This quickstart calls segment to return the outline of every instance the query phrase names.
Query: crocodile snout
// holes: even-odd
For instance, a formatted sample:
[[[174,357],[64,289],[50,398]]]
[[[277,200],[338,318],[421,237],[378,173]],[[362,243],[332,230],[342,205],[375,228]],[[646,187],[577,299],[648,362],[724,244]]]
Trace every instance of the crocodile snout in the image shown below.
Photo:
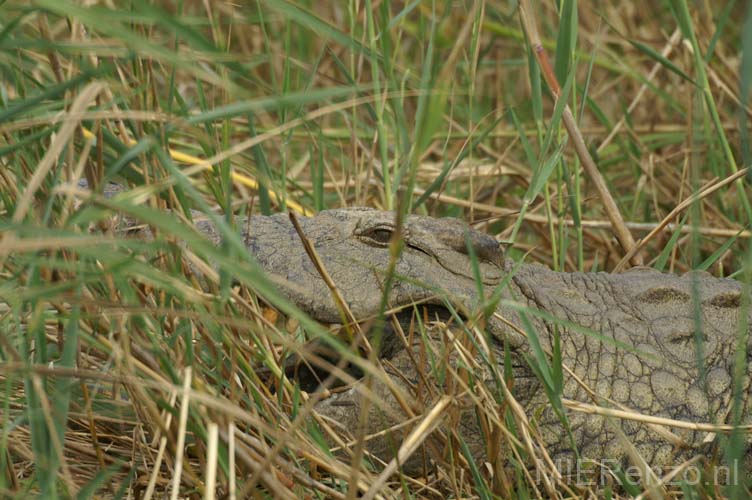
[[[504,276],[503,266],[504,256],[497,241],[492,237],[465,227],[461,234],[440,234],[439,239],[445,248],[442,252],[440,248],[435,251],[436,258],[442,266],[455,274],[462,275],[473,280],[472,262],[467,257],[470,253],[469,248],[472,248],[472,252],[476,257],[482,281],[487,285],[497,285]]]
[[[468,255],[468,247],[467,243],[469,242],[473,251],[479,260],[491,263],[501,267],[503,262],[504,256],[497,241],[491,236],[470,229],[466,229],[461,235],[454,234],[449,237],[446,235],[440,235],[441,241],[454,250],[464,255]]]

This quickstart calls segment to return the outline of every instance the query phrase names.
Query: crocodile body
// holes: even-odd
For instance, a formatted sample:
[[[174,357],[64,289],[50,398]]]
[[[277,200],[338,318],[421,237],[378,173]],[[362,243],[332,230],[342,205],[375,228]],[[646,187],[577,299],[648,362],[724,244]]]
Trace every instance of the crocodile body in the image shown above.
[[[478,308],[480,290],[489,297],[498,285],[503,284],[502,300],[486,324],[495,360],[503,360],[505,342],[511,352],[515,377],[513,395],[522,404],[555,461],[575,457],[571,442],[539,381],[522,355],[533,355],[525,333],[533,329],[544,352],[552,352],[554,332],[559,332],[562,365],[572,371],[564,374],[562,398],[685,422],[720,424],[731,423],[734,363],[740,350],[745,365],[740,387],[742,424],[752,423],[749,390],[752,361],[750,318],[741,282],[715,278],[705,273],[688,273],[681,277],[643,268],[620,274],[596,273],[557,273],[538,265],[515,266],[505,259],[496,241],[456,220],[409,215],[403,228],[404,245],[388,295],[391,308],[417,303],[451,306],[468,313]],[[366,209],[339,209],[300,219],[301,227],[356,319],[372,318],[378,313],[390,258],[388,245],[394,218],[392,213]],[[651,467],[669,467],[693,456],[717,453],[718,440],[706,431],[670,427],[655,428],[638,421],[566,411],[574,441],[583,458],[626,461],[630,444]],[[310,259],[286,214],[253,218],[244,237],[250,251],[287,297],[321,323],[339,323],[342,317],[331,292]],[[358,384],[319,403],[316,410],[349,430],[356,429],[363,398]],[[390,389],[375,381],[372,389],[385,403],[370,406],[366,432],[375,433],[406,418]],[[412,352],[398,345],[386,367],[396,385],[410,395],[419,384],[415,363],[417,341]],[[474,454],[482,456],[486,447],[479,436],[476,413],[467,411],[460,424]],[[370,441],[369,450],[387,460],[402,436],[398,432]],[[465,241],[471,241],[483,287],[477,286]],[[746,441],[746,471],[752,470],[749,430],[736,437]],[[488,384],[494,380],[484,369],[474,376]]]

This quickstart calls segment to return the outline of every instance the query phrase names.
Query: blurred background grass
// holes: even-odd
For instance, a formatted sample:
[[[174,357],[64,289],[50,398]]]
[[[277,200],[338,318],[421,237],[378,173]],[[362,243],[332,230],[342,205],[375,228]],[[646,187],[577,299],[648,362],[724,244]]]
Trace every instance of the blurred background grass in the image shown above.
[[[508,254],[563,270],[613,270],[624,255],[590,179],[584,175],[520,22],[516,2],[488,0],[386,2],[377,0],[220,2],[80,2],[43,0],[0,3],[0,348],[3,391],[0,445],[0,491],[5,496],[126,496],[178,490],[181,496],[205,495],[208,443],[219,441],[218,494],[295,497],[348,495],[368,487],[370,475],[353,476],[347,464],[329,457],[313,425],[295,417],[302,396],[289,382],[270,392],[259,376],[259,366],[277,374],[292,341],[317,328],[295,311],[286,323],[255,300],[256,292],[276,305],[253,264],[234,265],[232,248],[213,249],[179,228],[177,218],[162,209],[216,208],[225,213],[269,213],[289,209],[309,213],[342,206],[365,206],[460,217],[506,243]],[[748,258],[751,214],[747,180],[723,181],[751,164],[747,125],[752,74],[752,15],[748,2],[671,2],[648,3],[593,1],[534,2],[529,13],[587,146],[635,240],[650,234],[641,255],[647,265],[676,273],[701,267],[718,276],[742,276]],[[393,490],[416,496],[516,494],[530,487],[523,478],[506,483],[458,473],[428,486],[405,480]],[[228,264],[209,288],[185,276],[184,252],[169,244],[171,236],[187,240],[186,252]],[[106,235],[112,212],[131,214],[161,232],[154,241],[122,241]],[[96,194],[110,181],[127,184],[133,191],[113,202],[71,190],[83,178]],[[230,422],[243,427],[241,458],[231,463],[227,435]],[[173,404],[187,376],[203,401],[193,406]],[[183,438],[186,453],[181,476],[173,474]],[[718,183],[720,188],[681,205],[702,189]],[[229,269],[246,286],[232,289]],[[106,234],[89,233],[92,222]]]

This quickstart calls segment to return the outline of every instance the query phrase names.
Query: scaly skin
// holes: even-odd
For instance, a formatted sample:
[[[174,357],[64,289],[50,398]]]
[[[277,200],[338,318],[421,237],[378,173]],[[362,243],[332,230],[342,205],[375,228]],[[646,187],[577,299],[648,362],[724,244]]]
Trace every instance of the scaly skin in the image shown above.
[[[410,215],[403,226],[404,249],[397,263],[389,295],[389,307],[396,308],[417,302],[443,307],[448,303],[468,317],[480,301],[466,244],[468,236],[478,260],[485,298],[506,279],[501,302],[486,324],[493,358],[500,363],[504,358],[504,343],[510,348],[514,378],[513,394],[547,445],[548,454],[560,462],[575,458],[571,443],[539,380],[522,355],[533,355],[519,310],[508,298],[529,309],[525,314],[544,351],[551,353],[555,331],[559,332],[563,366],[574,374],[564,371],[563,399],[687,422],[723,424],[731,422],[732,376],[738,344],[745,352],[742,424],[752,423],[749,392],[752,366],[751,316],[742,317],[743,285],[733,280],[715,278],[705,273],[689,273],[681,277],[643,268],[620,274],[594,273],[557,273],[538,265],[515,265],[505,259],[496,241],[456,220]],[[324,211],[312,218],[300,217],[300,224],[356,320],[373,318],[378,312],[390,257],[387,243],[393,229],[394,214],[370,209],[355,208]],[[238,222],[247,248],[288,298],[321,323],[340,323],[342,318],[331,293],[308,256],[286,213]],[[718,439],[703,444],[709,433],[663,426],[664,435],[636,420],[610,418],[573,411],[566,412],[580,457],[628,463],[625,442],[614,430],[617,426],[650,467],[671,467],[697,454],[708,456],[717,452]],[[419,399],[430,405],[430,397],[413,394],[422,381],[414,364],[426,347],[416,340],[410,353],[397,339],[386,338],[384,352],[391,356],[385,368],[408,401]],[[358,427],[363,388],[360,383],[319,403],[315,409],[350,432]],[[370,404],[365,432],[375,433],[404,421],[406,414],[387,386],[375,380],[371,389],[381,404]],[[458,424],[475,457],[482,459],[486,449],[474,410],[466,411]],[[369,452],[390,460],[409,427],[368,442]],[[493,370],[479,368],[470,379],[494,387]],[[752,473],[752,433],[745,433],[746,461],[741,468]],[[216,243],[220,239],[209,222],[196,222],[197,228]],[[446,346],[436,333],[428,344],[439,354]],[[698,368],[697,339],[701,337],[704,383]],[[421,461],[412,460],[403,465],[415,472]],[[665,430],[675,434],[674,445],[665,436]],[[702,335],[696,335],[696,321],[700,322]],[[455,366],[457,355],[449,356]]]
[[[691,273],[680,277],[649,270],[637,270],[623,274],[556,273],[538,266],[529,266],[522,269],[513,279],[529,303],[558,317],[599,332],[605,339],[617,341],[617,345],[567,329],[561,332],[562,359],[569,368],[601,397],[610,399],[640,413],[690,422],[725,423],[732,393],[731,377],[740,321],[741,286],[737,282]],[[569,417],[583,456],[617,458],[623,455],[622,446],[604,426],[603,418],[571,412]],[[626,421],[622,429],[648,463],[660,466],[677,464],[677,458],[687,458],[698,450],[677,454],[671,445],[645,426]],[[704,385],[699,373],[696,335],[695,303],[699,305],[702,336],[702,365],[706,371]],[[563,450],[567,445],[553,426],[542,426],[544,438],[553,450]],[[564,396],[579,401],[588,401],[586,392],[570,377],[565,383]],[[684,430],[673,431],[688,444],[700,443],[707,433]],[[750,353],[749,349],[744,394],[749,390]],[[693,279],[697,287],[696,303],[692,298]],[[749,423],[749,401],[747,397],[744,412]]]
[[[730,423],[733,369],[738,337],[747,356],[743,385],[743,423],[752,423],[749,393],[752,346],[750,342],[750,317],[741,317],[743,285],[733,280],[715,278],[703,273],[689,273],[681,277],[650,270],[635,270],[622,274],[592,273],[557,273],[537,265],[522,265],[516,270],[503,295],[569,324],[543,319],[532,311],[526,314],[545,351],[551,352],[554,329],[559,329],[563,364],[598,396],[593,399],[576,379],[565,372],[563,398],[687,422]],[[442,306],[445,300],[467,313],[479,302],[464,238],[468,234],[478,259],[486,297],[511,269],[494,238],[469,229],[458,220],[409,215],[404,226],[404,246],[389,295],[392,308],[421,301]],[[378,311],[390,254],[386,244],[392,230],[394,214],[367,209],[327,210],[314,217],[300,219],[303,230],[357,319],[373,317]],[[316,319],[329,324],[342,321],[329,290],[311,262],[286,214],[253,218],[244,236],[249,250],[290,299]],[[613,431],[616,424],[652,467],[676,465],[696,454],[710,455],[714,445],[701,444],[709,433],[667,427],[689,447],[681,450],[643,423],[566,411],[581,456],[602,460],[625,460],[626,448]],[[525,332],[518,310],[503,300],[487,325],[496,360],[503,360],[503,340],[511,347],[516,378],[513,393],[535,424],[555,461],[574,457],[570,442],[545,393],[520,354],[532,352],[524,335],[500,319],[504,318]],[[362,388],[358,385],[318,403],[317,410],[350,430],[357,428]],[[372,390],[386,403],[371,406],[366,432],[377,432],[406,418],[388,387],[376,382]],[[398,348],[387,368],[397,386],[411,393],[405,381],[418,382],[414,360],[418,347],[412,354]],[[473,412],[467,412],[460,425],[475,454],[481,456],[484,448]],[[386,459],[391,458],[399,433],[369,442],[369,450]],[[695,304],[700,308],[704,385],[697,366]],[[747,471],[751,470],[750,436],[747,432]],[[488,373],[478,377],[493,384]]]

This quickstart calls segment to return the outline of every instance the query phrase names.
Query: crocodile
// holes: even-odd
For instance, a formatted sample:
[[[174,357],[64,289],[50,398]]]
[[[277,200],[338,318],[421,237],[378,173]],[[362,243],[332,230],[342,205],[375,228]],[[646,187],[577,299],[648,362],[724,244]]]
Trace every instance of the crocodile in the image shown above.
[[[425,363],[426,347],[434,353],[446,353],[446,336],[432,330],[425,337],[398,335],[396,330],[411,330],[420,307],[424,317],[450,323],[460,317],[489,335],[475,339],[475,360],[464,364],[471,365],[469,384],[497,385],[502,377],[512,388],[510,396],[523,408],[552,461],[569,469],[574,461],[588,460],[625,466],[636,461],[652,469],[670,469],[693,457],[722,454],[720,436],[731,428],[742,448],[743,462],[738,468],[752,474],[752,399],[749,395],[752,375],[752,316],[749,291],[741,282],[695,271],[679,276],[639,267],[620,274],[553,271],[539,264],[518,264],[507,258],[496,239],[471,228],[459,219],[408,215],[401,228],[402,249],[393,264],[392,279],[386,279],[392,258],[390,243],[395,231],[395,213],[368,208],[342,208],[298,218],[299,230],[285,213],[236,220],[244,244],[284,296],[320,323],[332,325],[349,318],[357,322],[378,318],[383,296],[400,326],[384,328],[378,353],[391,383],[382,379],[360,380],[316,403],[315,410],[343,432],[359,429],[372,436],[367,443],[369,453],[386,461],[392,458],[410,429],[399,424],[406,419],[404,396],[417,403],[413,416],[432,402],[419,389],[424,376],[437,366]],[[475,410],[463,411],[458,427],[475,460],[488,459],[488,448]],[[544,384],[552,380],[533,366],[543,353],[550,355],[559,352],[563,370],[557,401],[568,401],[567,409],[555,408]],[[222,239],[210,221],[195,219],[196,229],[217,244]],[[400,464],[404,471],[415,474],[425,462],[416,455]],[[302,242],[301,233],[311,244],[330,282],[326,281]],[[623,411],[619,415],[592,411],[592,407]],[[478,315],[479,308],[496,304],[491,314]],[[449,355],[451,367],[459,366],[457,352]],[[313,373],[299,380],[310,386]],[[338,304],[332,286],[345,303]],[[373,404],[364,405],[368,393]]]
[[[386,295],[388,309],[416,311],[422,305],[424,319],[433,314],[444,322],[461,317],[488,333],[476,344],[475,357],[484,359],[470,373],[470,383],[496,384],[501,376],[512,375],[511,396],[522,406],[554,462],[585,458],[627,464],[637,456],[650,468],[669,468],[697,455],[706,457],[720,453],[721,434],[713,425],[737,424],[735,438],[743,448],[742,470],[752,471],[752,399],[749,395],[752,372],[752,323],[748,289],[740,282],[694,271],[679,276],[641,267],[620,274],[555,272],[541,265],[512,263],[494,238],[471,228],[458,219],[408,215],[401,229],[402,251],[393,264],[393,278],[388,280],[395,213],[363,208],[324,210],[315,216],[298,218],[301,232],[313,247],[331,282],[324,280],[287,214],[253,217],[242,232],[247,248],[286,297],[322,324],[342,323],[343,312],[331,290],[332,283],[343,299],[349,314],[357,320],[377,317]],[[429,405],[428,396],[416,394],[421,372],[421,341],[417,335],[407,342],[393,330],[384,334],[380,355],[392,384],[375,377],[366,387],[363,379],[317,403],[316,411],[344,430],[358,429],[366,394],[375,395],[377,403],[367,405],[364,431],[378,436],[367,443],[368,451],[385,460],[391,458],[409,430],[397,424],[408,418],[393,389]],[[541,368],[532,368],[541,353],[559,353],[563,370],[559,398],[570,403],[562,413],[552,403]],[[464,411],[459,427],[474,457],[481,460],[489,447],[482,437],[476,411]],[[572,408],[579,405],[667,419],[669,425]],[[499,299],[492,314],[478,315],[479,304],[488,305]],[[428,335],[430,346],[440,352],[442,337]],[[459,366],[458,355],[452,355],[450,365]],[[500,370],[487,369],[491,359]],[[409,329],[403,315],[401,325]],[[414,468],[415,461],[402,464]]]

